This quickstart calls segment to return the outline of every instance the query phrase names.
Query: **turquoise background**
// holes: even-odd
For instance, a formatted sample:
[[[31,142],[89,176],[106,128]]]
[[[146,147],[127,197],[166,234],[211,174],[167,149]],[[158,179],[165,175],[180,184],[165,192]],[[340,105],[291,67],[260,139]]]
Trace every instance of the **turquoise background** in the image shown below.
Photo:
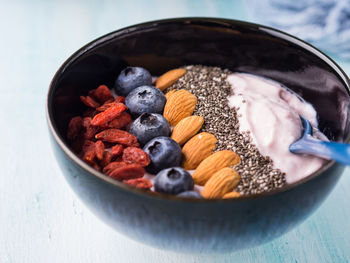
[[[350,210],[349,206],[350,194],[350,169],[346,169],[342,178],[330,196],[316,212],[302,224],[279,239],[262,246],[229,254],[205,255],[193,254],[181,254],[155,249],[133,241],[115,232],[94,216],[87,210],[68,187],[54,158],[49,143],[45,117],[45,102],[47,90],[51,79],[58,68],[73,52],[88,42],[104,34],[122,27],[145,21],[170,17],[197,16],[223,17],[250,21],[245,10],[250,7],[239,1],[162,0],[132,1],[24,1],[2,1],[0,3],[0,136],[0,159],[1,169],[0,196],[0,262],[131,262],[350,262]],[[346,72],[350,75],[350,63],[333,57]]]

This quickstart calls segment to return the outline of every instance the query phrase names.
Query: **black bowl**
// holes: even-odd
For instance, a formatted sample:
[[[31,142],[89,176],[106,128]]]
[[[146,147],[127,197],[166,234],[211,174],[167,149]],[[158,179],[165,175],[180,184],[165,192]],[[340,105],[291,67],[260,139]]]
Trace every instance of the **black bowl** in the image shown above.
[[[120,71],[128,65],[135,65],[145,67],[154,75],[159,75],[170,69],[189,64],[201,64],[257,74],[279,81],[299,94],[314,105],[319,115],[320,128],[332,140],[349,141],[349,80],[343,71],[329,58],[321,52],[308,44],[292,36],[264,26],[231,20],[210,18],[180,18],[149,22],[133,26],[113,32],[86,45],[69,58],[59,69],[53,79],[48,93],[47,114],[49,128],[56,156],[65,177],[75,192],[96,215],[119,232],[146,244],[172,250],[193,252],[232,251],[257,245],[273,239],[285,233],[300,223],[322,203],[335,185],[344,169],[342,165],[332,162],[326,163],[320,170],[297,183],[275,192],[234,200],[189,200],[143,192],[113,180],[90,167],[76,156],[69,148],[65,137],[67,125],[71,117],[80,114],[82,110],[78,97],[101,84],[105,84],[111,87]]]

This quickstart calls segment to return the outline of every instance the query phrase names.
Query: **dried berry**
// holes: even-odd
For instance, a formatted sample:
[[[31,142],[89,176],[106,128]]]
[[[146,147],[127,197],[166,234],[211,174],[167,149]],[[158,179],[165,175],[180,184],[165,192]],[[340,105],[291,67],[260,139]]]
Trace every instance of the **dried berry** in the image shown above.
[[[101,167],[104,167],[111,163],[111,161],[113,157],[112,153],[111,153],[107,150],[105,150],[103,154],[103,156],[102,161],[101,159],[99,163]]]
[[[100,140],[99,140],[95,142],[95,148],[96,156],[98,160],[102,160],[103,158],[103,156],[105,149],[104,143]]]
[[[83,120],[82,124],[85,129],[84,138],[90,140],[94,139],[95,134],[99,131],[99,127],[93,126],[91,124],[92,119],[89,117],[85,117]]]
[[[148,179],[144,178],[138,178],[134,179],[124,180],[123,182],[129,185],[140,189],[149,190],[152,186],[152,184]]]
[[[93,98],[89,96],[83,97],[85,96],[80,96],[80,100],[87,106],[92,108],[96,108],[100,106],[100,104],[93,99]]]
[[[131,146],[138,147],[139,145],[135,136],[125,131],[117,129],[107,129],[95,135],[95,138],[104,141],[108,142],[121,144],[127,146]]]
[[[67,134],[67,138],[70,140],[74,140],[79,134],[81,130],[83,121],[81,117],[77,116],[78,117],[73,117],[70,121],[68,127]]]
[[[125,97],[121,96],[118,96],[115,100],[115,102],[120,103],[126,104],[125,103]]]
[[[111,102],[107,102],[100,106],[101,107],[96,108],[97,111],[102,112],[113,106],[116,106],[117,104],[117,103],[113,101]]]
[[[132,121],[131,115],[129,113],[125,112],[123,112],[120,116],[109,122],[108,126],[110,127],[108,128],[121,129],[125,129]]]
[[[82,145],[82,150],[83,160],[93,165],[96,154],[95,145],[95,143],[94,142],[89,140],[85,140],[83,146]]]
[[[118,162],[123,162],[122,157],[121,155],[119,156],[113,161]]]
[[[89,92],[89,95],[92,96],[98,101],[103,104],[104,103],[109,100],[114,99],[114,97],[109,89],[106,85],[100,85],[98,88]]]
[[[93,126],[89,126],[86,130],[85,135],[84,133],[84,138],[86,139],[90,139],[90,140],[94,138],[94,136],[98,131],[98,129],[97,128]]]
[[[150,164],[150,159],[147,153],[145,153],[142,149],[134,147],[128,147],[123,151],[123,155],[122,157],[124,162],[129,163],[135,163],[145,167]]]
[[[91,123],[92,118],[90,117],[84,117],[82,121],[82,123],[83,127],[87,128],[88,127],[92,124]]]
[[[103,172],[104,173],[108,175],[114,170],[120,167],[127,165],[128,164],[122,161],[115,161],[108,164],[108,165],[104,167]]]
[[[106,104],[111,103],[115,101],[115,100],[116,99],[112,98],[107,100],[103,103]]]
[[[98,126],[107,123],[117,117],[121,115],[121,113],[127,109],[127,108],[124,104],[120,103],[116,105],[109,108],[103,112],[102,112],[98,114],[92,119],[91,124],[94,126]]]
[[[139,178],[143,176],[145,172],[144,168],[141,166],[137,164],[126,164],[128,165],[123,165],[116,168],[108,174],[111,178],[122,181],[123,180]]]
[[[118,144],[114,146],[111,148],[111,150],[113,157],[119,156],[123,152],[124,148],[121,144]]]

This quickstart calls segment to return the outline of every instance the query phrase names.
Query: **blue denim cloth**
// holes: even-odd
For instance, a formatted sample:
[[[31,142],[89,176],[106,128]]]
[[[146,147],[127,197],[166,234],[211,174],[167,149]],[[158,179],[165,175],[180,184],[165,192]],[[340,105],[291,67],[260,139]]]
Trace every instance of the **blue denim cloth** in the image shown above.
[[[307,0],[303,1],[289,0],[246,0],[245,4],[251,20],[255,22],[276,28],[289,33],[309,42],[329,54],[338,56],[343,58],[350,59],[350,0]]]

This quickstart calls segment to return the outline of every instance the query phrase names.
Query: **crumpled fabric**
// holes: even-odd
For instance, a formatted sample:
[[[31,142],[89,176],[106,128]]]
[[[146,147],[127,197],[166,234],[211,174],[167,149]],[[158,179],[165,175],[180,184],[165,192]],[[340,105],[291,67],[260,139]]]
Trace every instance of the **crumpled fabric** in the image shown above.
[[[246,0],[245,5],[251,21],[276,28],[298,37],[314,45],[330,55],[335,55],[343,58],[350,59],[350,0],[306,0],[302,1],[292,0]]]

